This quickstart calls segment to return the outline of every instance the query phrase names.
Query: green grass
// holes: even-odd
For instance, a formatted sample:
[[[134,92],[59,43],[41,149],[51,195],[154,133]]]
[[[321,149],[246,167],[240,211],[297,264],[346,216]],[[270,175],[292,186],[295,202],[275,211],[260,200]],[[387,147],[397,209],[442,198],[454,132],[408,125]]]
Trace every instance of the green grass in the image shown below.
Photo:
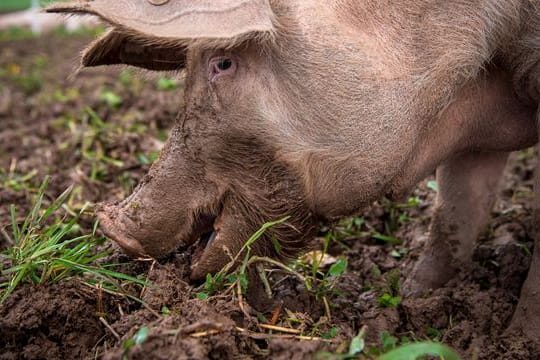
[[[356,336],[351,339],[348,347],[347,352],[337,353],[323,352],[317,353],[315,358],[319,360],[340,359],[346,360],[351,359],[370,360],[374,359],[379,360],[422,360],[428,357],[443,360],[460,360],[459,355],[452,349],[446,345],[431,341],[423,341],[398,344],[398,340],[384,331],[382,335],[380,348],[370,348],[366,347],[365,339],[367,327],[363,327]]]
[[[8,12],[22,10],[26,9],[30,7],[32,2],[31,0],[1,0],[0,3],[0,13],[4,12]],[[55,0],[39,0],[39,2],[41,6],[45,6],[53,2],[55,2]]]
[[[10,206],[12,232],[10,236],[5,230],[2,234],[12,246],[0,254],[0,304],[4,302],[17,287],[23,284],[50,284],[74,277],[81,276],[82,281],[91,286],[98,285],[107,292],[137,299],[123,291],[125,283],[136,284],[142,286],[148,286],[146,282],[130,276],[111,270],[111,265],[97,265],[95,261],[106,256],[111,252],[100,250],[96,247],[104,242],[104,238],[96,237],[97,222],[94,224],[93,231],[89,234],[81,234],[78,222],[85,208],[75,215],[70,215],[70,211],[64,211],[65,215],[60,216],[61,210],[65,205],[71,193],[70,187],[49,205],[44,207],[45,192],[50,180],[48,176],[43,182],[38,191],[35,202],[23,222],[19,224],[16,210],[14,206]]]

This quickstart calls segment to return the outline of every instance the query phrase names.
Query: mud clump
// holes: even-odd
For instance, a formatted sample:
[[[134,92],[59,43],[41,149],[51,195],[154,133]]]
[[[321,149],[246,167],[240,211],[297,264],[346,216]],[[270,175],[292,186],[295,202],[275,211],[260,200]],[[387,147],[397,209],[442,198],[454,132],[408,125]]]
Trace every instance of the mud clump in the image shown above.
[[[0,338],[0,359],[15,359],[64,358],[68,359],[83,358],[92,358],[96,350],[95,346],[104,335],[105,331],[96,313],[98,309],[95,294],[74,283],[62,283],[46,287],[36,287],[26,286],[14,292],[0,308],[0,327],[2,334]]]

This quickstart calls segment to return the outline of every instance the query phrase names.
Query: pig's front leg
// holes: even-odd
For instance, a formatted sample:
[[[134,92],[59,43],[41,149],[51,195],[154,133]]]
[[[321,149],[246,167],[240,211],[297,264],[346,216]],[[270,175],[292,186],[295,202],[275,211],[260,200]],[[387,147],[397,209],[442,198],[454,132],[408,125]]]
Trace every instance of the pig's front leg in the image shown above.
[[[439,187],[436,202],[436,206],[431,224],[429,241],[424,251],[412,272],[407,278],[403,288],[404,295],[411,296],[419,295],[427,290],[438,288],[454,277],[460,269],[466,268],[471,259],[477,237],[485,227],[495,200],[499,181],[509,153],[482,153],[478,152],[458,155],[448,160],[437,168],[436,176]]]
[[[527,278],[521,290],[520,299],[515,311],[511,324],[508,330],[509,332],[516,331],[522,332],[522,334],[538,344],[540,343],[540,164],[538,164],[536,169],[534,186],[535,196],[535,206],[533,219],[535,232],[535,243],[532,261]],[[540,157],[540,144],[538,154]]]

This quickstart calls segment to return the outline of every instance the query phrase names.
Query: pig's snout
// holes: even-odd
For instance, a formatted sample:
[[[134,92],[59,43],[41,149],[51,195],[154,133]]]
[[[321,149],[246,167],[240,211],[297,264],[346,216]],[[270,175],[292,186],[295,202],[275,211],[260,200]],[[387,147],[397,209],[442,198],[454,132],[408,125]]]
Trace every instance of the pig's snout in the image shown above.
[[[121,208],[113,205],[100,205],[97,211],[97,215],[100,222],[100,227],[104,234],[119,245],[130,257],[142,257],[147,255],[141,243],[134,238],[129,236],[129,228],[132,228],[136,226],[132,220],[124,214]]]

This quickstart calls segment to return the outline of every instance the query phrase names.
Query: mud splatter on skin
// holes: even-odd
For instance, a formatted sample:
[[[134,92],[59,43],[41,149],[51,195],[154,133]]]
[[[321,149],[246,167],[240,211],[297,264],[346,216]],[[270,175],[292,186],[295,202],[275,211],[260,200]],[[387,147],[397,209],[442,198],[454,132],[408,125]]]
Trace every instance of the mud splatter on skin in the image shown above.
[[[208,302],[195,299],[194,288],[189,282],[190,251],[176,253],[157,264],[135,263],[121,269],[130,274],[146,274],[159,287],[146,289],[142,297],[159,316],[137,303],[106,295],[100,300],[97,292],[74,281],[39,287],[24,286],[0,307],[0,334],[0,359],[54,357],[92,359],[96,354],[106,359],[119,358],[124,351],[124,342],[134,336],[141,327],[149,328],[148,340],[129,349],[129,357],[134,359],[171,358],[201,358],[228,359],[233,354],[252,358],[309,359],[318,351],[335,349],[340,342],[352,338],[365,323],[370,326],[368,340],[378,342],[379,332],[389,331],[396,337],[407,336],[421,339],[438,331],[442,341],[456,348],[467,358],[478,352],[480,359],[530,359],[540,357],[540,352],[518,335],[502,335],[512,315],[529,265],[532,242],[531,206],[532,172],[536,159],[523,152],[513,156],[508,166],[500,199],[494,210],[490,226],[475,250],[473,267],[446,286],[421,299],[404,299],[397,309],[380,307],[377,299],[388,285],[384,275],[397,268],[405,277],[424,247],[434,193],[422,184],[416,194],[422,203],[408,211],[410,220],[401,225],[395,236],[403,240],[405,245],[394,247],[379,243],[366,236],[346,239],[331,246],[330,253],[335,256],[347,256],[350,271],[339,281],[340,296],[331,299],[332,325],[339,330],[335,343],[329,345],[319,342],[299,342],[274,338],[268,342],[248,336],[237,328],[259,332],[257,311],[269,317],[282,300],[283,308],[302,314],[304,323],[313,325],[324,317],[324,306],[293,277],[277,273],[271,280],[275,282],[274,300],[265,298],[263,288],[254,286],[248,295],[250,318],[245,318],[237,302],[224,297]],[[173,123],[182,100],[182,90],[167,92],[157,91],[153,80],[141,82],[138,76],[128,87],[119,83],[120,70],[108,68],[84,72],[71,83],[66,78],[76,62],[74,54],[88,42],[87,38],[50,38],[46,41],[32,40],[5,42],[0,45],[0,70],[17,63],[25,74],[39,55],[47,60],[42,90],[27,96],[18,80],[0,77],[1,86],[9,90],[9,106],[0,106],[0,174],[8,173],[13,159],[17,160],[17,171],[24,174],[36,169],[37,173],[30,182],[33,188],[47,173],[53,174],[53,182],[47,193],[50,200],[73,182],[82,188],[79,200],[97,201],[119,199],[147,172],[148,165],[140,161],[140,154],[148,154],[158,148],[155,140],[160,132],[166,133]],[[81,115],[87,106],[95,110],[110,127],[103,133],[108,135],[103,149],[108,156],[122,160],[122,166],[105,165],[105,172],[95,181],[88,180],[92,165],[80,153],[81,143],[73,140],[72,134],[60,119],[71,114],[77,117],[74,125],[81,126]],[[9,225],[8,205],[14,203],[23,214],[30,208],[32,190],[3,187],[0,191],[0,228]],[[389,217],[383,206],[376,205],[362,214],[375,230],[382,232]],[[121,95],[122,103],[118,108],[112,108],[103,102],[100,94],[104,88]],[[121,336],[119,342],[99,320],[98,301],[102,303],[108,324]],[[60,101],[60,95],[51,101],[51,94],[60,89],[65,96],[70,87],[80,95]],[[108,261],[123,263],[128,259],[118,251]],[[217,329],[217,334],[196,338],[191,334]],[[81,224],[88,232],[92,223],[92,218],[84,218]],[[405,254],[402,258],[391,256],[394,249]],[[9,245],[0,235],[0,249]]]

